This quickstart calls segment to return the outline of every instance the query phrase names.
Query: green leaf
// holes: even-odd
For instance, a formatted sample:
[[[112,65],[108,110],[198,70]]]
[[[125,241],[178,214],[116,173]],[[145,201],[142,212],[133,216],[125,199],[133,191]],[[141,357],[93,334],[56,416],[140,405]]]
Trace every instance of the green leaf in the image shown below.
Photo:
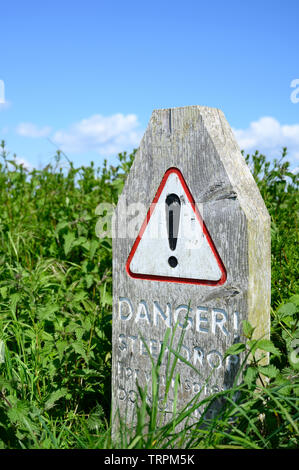
[[[225,356],[223,357],[227,357],[229,355],[237,355],[244,351],[246,349],[246,345],[243,343],[235,343],[225,352]]]
[[[260,349],[264,351],[269,352],[276,356],[280,356],[281,354],[281,353],[276,347],[271,340],[266,339],[262,339],[257,341],[256,348]]]
[[[57,348],[60,361],[63,359],[64,354],[66,350],[69,346],[68,342],[64,340],[60,340],[56,342],[56,348]]]
[[[104,413],[102,407],[99,405],[97,405],[96,409],[90,414],[87,420],[87,425],[88,429],[98,431],[104,426],[103,419]]]
[[[73,302],[77,302],[79,303],[87,297],[87,292],[83,290],[81,290],[77,292],[74,296],[72,300]]]
[[[61,221],[63,222],[59,222],[56,227],[54,232],[55,236],[58,236],[60,230],[61,230],[67,226],[68,226],[69,223],[66,221]]]
[[[94,256],[96,251],[99,246],[99,244],[98,240],[94,240],[94,239],[90,241],[89,256],[90,259],[93,259]]]
[[[252,326],[248,321],[244,320],[242,324],[243,326],[243,332],[246,338],[251,339],[253,333],[255,328],[253,327]]]
[[[298,307],[299,307],[299,294],[296,294],[294,295],[289,298],[289,302],[290,302],[294,304]]]
[[[21,298],[21,294],[17,293],[15,293],[10,296],[10,298],[11,308],[14,313],[16,312],[17,303],[18,303]]]
[[[82,337],[85,331],[83,328],[78,326],[75,331],[76,339],[80,341],[82,340]]]
[[[66,328],[66,332],[71,333],[73,333],[78,327],[78,323],[71,321]]]
[[[12,382],[11,382],[4,378],[0,376],[0,390],[4,389],[4,390],[6,389],[11,392],[13,391],[13,389]]]
[[[258,371],[256,367],[253,367],[251,366],[247,368],[244,374],[244,382],[249,386],[253,383],[254,383],[257,377],[258,373]]]
[[[94,281],[94,276],[90,274],[89,274],[85,276],[86,286],[88,290],[92,285]]]
[[[18,400],[17,400],[15,404],[10,408],[8,409],[7,413],[10,419],[13,423],[23,423],[24,417],[25,419],[28,414],[29,410],[29,404],[24,401]]]
[[[45,410],[48,410],[52,408],[57,401],[63,397],[65,397],[67,393],[67,389],[66,388],[62,388],[60,389],[55,391],[51,393],[50,397],[47,400],[45,404]]]
[[[37,315],[40,320],[54,320],[55,318],[55,311],[56,313],[59,309],[59,305],[51,304],[48,305],[44,307],[40,307],[37,312]]]
[[[88,361],[88,360],[84,346],[83,342],[79,340],[76,341],[72,343],[72,347],[76,353],[80,355],[87,363]]]
[[[279,372],[279,371],[274,365],[270,364],[271,365],[263,366],[259,366],[258,369],[260,373],[270,378],[275,378]]]
[[[281,320],[290,330],[295,323],[296,323],[296,319],[292,316],[284,316]],[[283,333],[285,333],[284,331]]]
[[[285,396],[291,395],[293,387],[289,379],[284,378],[281,374],[277,374],[276,378],[275,379],[275,385],[277,385],[281,388],[279,388],[279,393]]]
[[[85,237],[81,236],[79,238],[75,240],[72,244],[72,247],[79,246],[84,246],[87,241]]]
[[[289,302],[279,307],[278,312],[280,314],[283,316],[291,316],[297,313],[298,311],[298,307],[294,304],[296,303]]]
[[[0,288],[0,293],[3,299],[6,299],[7,297],[7,293],[8,287],[6,286]]]
[[[68,255],[71,250],[76,237],[75,238],[75,234],[72,232],[68,232],[68,233],[64,235],[64,241],[65,239],[64,246],[64,251],[66,256]]]
[[[107,291],[107,287],[106,282],[104,285],[100,286],[101,301],[101,305],[103,306],[108,305],[112,305],[112,301],[113,301],[111,294],[108,292]]]

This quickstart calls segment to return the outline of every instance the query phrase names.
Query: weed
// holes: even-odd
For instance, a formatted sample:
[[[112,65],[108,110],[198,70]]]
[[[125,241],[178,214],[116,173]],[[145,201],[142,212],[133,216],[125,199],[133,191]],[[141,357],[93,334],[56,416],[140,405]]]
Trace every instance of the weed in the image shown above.
[[[147,391],[139,389],[140,405],[137,409],[137,425],[130,430],[124,428],[119,441],[113,440],[110,432],[112,281],[112,243],[108,237],[99,239],[94,232],[97,220],[96,208],[101,201],[116,204],[135,154],[119,154],[119,164],[113,167],[104,162],[103,168],[95,168],[94,163],[76,169],[70,161],[66,169],[61,166],[62,153],[57,152],[54,165],[50,164],[42,170],[28,170],[8,155],[3,140],[0,147],[0,311],[0,447],[5,448],[110,448],[118,446],[132,448],[257,448],[294,447],[298,446],[298,394],[299,390],[297,346],[299,342],[298,317],[298,252],[297,247],[298,177],[290,171],[285,149],[281,158],[272,164],[258,153],[246,157],[271,216],[272,254],[272,312],[271,341],[254,343],[251,338],[251,325],[244,325],[248,341],[234,346],[234,354],[263,351],[270,354],[270,365],[262,366],[257,359],[249,364],[243,362],[244,380],[242,384],[203,400],[198,396],[183,410],[178,410],[174,399],[173,415],[166,425],[161,419],[158,403],[159,372],[163,351],[157,361],[152,361],[151,405],[146,400]],[[165,340],[172,352],[167,367],[166,398],[172,378],[177,391],[179,378],[175,373],[175,362],[182,356],[172,346],[172,335],[168,331]],[[207,419],[207,412],[216,400],[221,400],[222,405],[216,417]],[[199,406],[205,410],[198,422],[191,422],[190,415]],[[176,432],[182,422],[185,427]]]

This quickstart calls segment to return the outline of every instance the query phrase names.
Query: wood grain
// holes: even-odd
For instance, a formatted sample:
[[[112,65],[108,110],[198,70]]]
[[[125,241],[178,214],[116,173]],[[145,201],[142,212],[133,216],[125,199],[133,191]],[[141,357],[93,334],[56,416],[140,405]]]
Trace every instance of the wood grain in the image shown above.
[[[193,364],[197,371],[179,361],[176,370],[180,375],[178,398],[179,407],[184,407],[201,388],[203,397],[231,386],[235,378],[238,367],[234,357],[223,363],[221,359],[228,347],[242,339],[242,320],[249,320],[256,329],[256,336],[268,338],[270,329],[270,219],[263,200],[235,140],[232,132],[222,112],[218,109],[198,106],[157,110],[153,112],[116,209],[113,227],[113,339],[112,392],[113,413],[119,410],[122,417],[130,424],[134,421],[135,402],[137,398],[136,379],[142,387],[148,386],[149,403],[151,398],[151,361],[141,340],[143,336],[156,359],[168,324],[173,327],[176,314],[182,326],[184,315],[188,312],[184,306],[190,306],[188,314],[190,318],[186,330],[178,326],[175,338],[175,345],[181,332],[185,333],[181,354]],[[172,167],[179,168],[198,206],[207,228],[227,271],[227,281],[220,286],[181,284],[174,282],[161,282],[132,278],[126,273],[125,265],[144,216],[136,217],[136,231],[134,236],[127,236],[126,227],[135,215],[128,216],[127,211],[135,202],[149,209],[165,172]],[[164,392],[165,363],[161,369],[161,400]],[[171,412],[173,391],[171,387],[168,406]],[[194,420],[198,419],[199,413],[194,413]],[[217,406],[210,412],[217,413]]]

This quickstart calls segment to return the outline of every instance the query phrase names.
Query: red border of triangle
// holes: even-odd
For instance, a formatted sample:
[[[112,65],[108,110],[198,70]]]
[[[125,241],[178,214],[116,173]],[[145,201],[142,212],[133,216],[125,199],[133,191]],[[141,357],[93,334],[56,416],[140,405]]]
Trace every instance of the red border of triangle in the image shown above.
[[[217,286],[223,285],[227,278],[227,275],[225,267],[215,246],[204,222],[197,208],[193,197],[185,181],[181,172],[176,168],[173,167],[168,169],[165,173],[143,223],[136,239],[133,245],[126,263],[126,270],[129,276],[135,279],[147,280],[165,282],[171,282]],[[145,230],[154,211],[156,203],[157,203],[168,178],[171,173],[176,173],[179,178],[187,197],[202,228],[207,240],[216,259],[218,265],[221,271],[221,278],[216,281],[201,279],[180,278],[173,276],[163,276],[147,274],[138,274],[131,272],[130,265]]]

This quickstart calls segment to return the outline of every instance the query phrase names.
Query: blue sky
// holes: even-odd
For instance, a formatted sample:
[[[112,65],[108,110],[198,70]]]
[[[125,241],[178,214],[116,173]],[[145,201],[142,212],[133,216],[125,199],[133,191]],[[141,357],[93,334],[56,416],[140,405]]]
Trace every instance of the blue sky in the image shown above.
[[[250,152],[259,149],[271,158],[279,156],[282,146],[288,146],[292,168],[299,167],[299,0],[203,1],[150,0],[150,2],[85,0],[19,1],[11,0],[0,5],[0,79],[5,87],[5,103],[0,103],[0,138],[6,141],[8,149],[29,166],[41,167],[50,162],[57,148],[61,148],[76,165],[87,164],[92,160],[100,166],[104,157],[115,164],[117,152],[137,148],[153,109],[191,105],[205,105],[222,109],[237,138],[240,147]]]

